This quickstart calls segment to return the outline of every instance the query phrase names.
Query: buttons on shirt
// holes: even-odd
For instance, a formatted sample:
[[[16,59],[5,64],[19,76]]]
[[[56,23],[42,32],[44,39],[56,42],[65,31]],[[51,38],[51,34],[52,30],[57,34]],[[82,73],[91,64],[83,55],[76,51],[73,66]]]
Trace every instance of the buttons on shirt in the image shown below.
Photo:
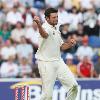
[[[55,32],[53,32],[53,35],[55,35]]]

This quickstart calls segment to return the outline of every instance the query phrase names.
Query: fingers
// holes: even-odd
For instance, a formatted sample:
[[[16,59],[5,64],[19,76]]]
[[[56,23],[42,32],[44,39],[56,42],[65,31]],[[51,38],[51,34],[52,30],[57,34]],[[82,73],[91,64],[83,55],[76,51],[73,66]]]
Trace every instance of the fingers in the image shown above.
[[[40,18],[38,16],[34,16],[34,20],[32,21],[36,21],[34,22],[38,23],[40,22]]]
[[[70,43],[71,46],[74,46],[76,44],[76,40],[74,39],[70,39],[69,43]]]
[[[38,16],[34,16],[34,20],[39,20],[39,17]]]
[[[75,39],[71,39],[70,42],[72,43],[76,43]]]

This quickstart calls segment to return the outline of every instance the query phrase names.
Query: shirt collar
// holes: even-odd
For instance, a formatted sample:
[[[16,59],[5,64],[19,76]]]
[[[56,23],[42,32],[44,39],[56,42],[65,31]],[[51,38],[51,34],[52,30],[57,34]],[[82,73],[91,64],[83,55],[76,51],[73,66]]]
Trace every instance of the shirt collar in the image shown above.
[[[46,20],[45,22],[48,26],[52,28],[57,29],[57,28],[56,24],[55,26],[50,25]]]

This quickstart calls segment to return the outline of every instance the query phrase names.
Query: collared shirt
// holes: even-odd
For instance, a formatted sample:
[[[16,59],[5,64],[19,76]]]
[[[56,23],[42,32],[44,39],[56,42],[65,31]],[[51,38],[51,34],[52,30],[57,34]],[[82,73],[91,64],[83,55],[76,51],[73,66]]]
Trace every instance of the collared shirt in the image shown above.
[[[39,34],[38,30],[35,30],[31,27],[27,28],[25,30],[26,34],[25,32],[25,37],[30,40],[31,40],[32,43],[38,45],[38,40]]]
[[[16,28],[14,29],[13,29],[11,33],[11,37],[14,41],[19,42],[21,42],[21,37],[26,35],[24,34],[26,33],[24,29],[23,28],[19,30]]]
[[[91,77],[91,72],[93,71],[94,67],[92,63],[91,62],[87,62],[85,65],[83,62],[80,62],[77,67],[78,72],[85,76],[86,77]]]
[[[87,56],[91,59],[93,57],[94,53],[91,47],[89,46],[81,46],[77,49],[76,54],[77,56],[81,58],[79,59],[83,59],[86,55]],[[84,53],[84,51],[85,51],[85,52]]]
[[[19,57],[22,57],[29,58],[30,54],[34,53],[33,52],[33,49],[31,45],[29,44],[19,44],[18,46],[17,44],[16,51],[17,49],[17,54],[21,56]]]
[[[38,50],[36,54],[36,58],[40,60],[47,61],[53,61],[61,59],[61,54],[60,47],[63,43],[63,39],[62,41],[60,34],[60,31],[57,30],[56,27],[54,27],[46,22],[45,22],[42,27],[43,27],[48,34],[48,38],[46,39],[41,36],[39,36],[39,46]]]
[[[21,13],[19,12],[13,13],[15,12],[11,11],[7,13],[6,21],[14,25],[19,21],[23,23],[23,21]]]
[[[13,62],[14,63],[4,62],[3,62],[1,66],[0,71],[1,77],[16,77],[18,74],[18,65],[17,64]]]
[[[1,55],[3,60],[7,60],[9,57],[10,56],[16,56],[16,48],[12,46],[8,47],[5,46],[1,48],[0,55]]]

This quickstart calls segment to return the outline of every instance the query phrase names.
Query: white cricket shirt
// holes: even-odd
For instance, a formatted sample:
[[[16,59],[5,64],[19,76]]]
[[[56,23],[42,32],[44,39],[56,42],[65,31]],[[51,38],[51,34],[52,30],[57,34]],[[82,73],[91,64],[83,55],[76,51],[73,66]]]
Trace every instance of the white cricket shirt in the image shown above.
[[[61,59],[61,54],[60,47],[63,43],[63,39],[62,41],[60,34],[60,31],[57,30],[56,27],[54,27],[46,22],[45,22],[42,26],[48,34],[49,35],[47,39],[46,39],[41,36],[39,36],[39,47],[35,56],[37,58],[35,59],[46,61],[53,61]]]

